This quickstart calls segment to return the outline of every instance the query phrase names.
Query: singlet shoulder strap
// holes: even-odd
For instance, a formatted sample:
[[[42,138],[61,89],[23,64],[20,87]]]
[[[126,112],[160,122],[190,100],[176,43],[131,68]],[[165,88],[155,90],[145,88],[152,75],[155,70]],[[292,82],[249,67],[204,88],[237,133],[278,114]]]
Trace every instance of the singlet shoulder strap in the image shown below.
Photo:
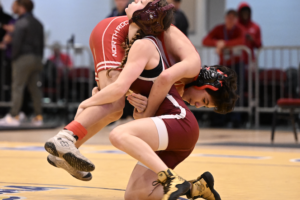
[[[158,39],[156,37],[152,36],[148,36],[144,37],[144,39],[150,40],[155,46],[160,56],[160,58],[163,62],[163,58],[162,53],[158,45]],[[164,61],[163,63],[162,61],[163,65],[163,72],[166,68]]]
[[[165,64],[160,50],[158,46],[158,43],[157,38],[156,38],[153,36],[147,36],[142,39],[145,39],[149,40],[153,43],[157,50],[160,56],[160,61],[162,64],[162,70],[163,72],[166,68],[166,65]],[[147,81],[156,81],[154,80],[158,77],[152,78],[148,78],[140,76],[139,79]]]

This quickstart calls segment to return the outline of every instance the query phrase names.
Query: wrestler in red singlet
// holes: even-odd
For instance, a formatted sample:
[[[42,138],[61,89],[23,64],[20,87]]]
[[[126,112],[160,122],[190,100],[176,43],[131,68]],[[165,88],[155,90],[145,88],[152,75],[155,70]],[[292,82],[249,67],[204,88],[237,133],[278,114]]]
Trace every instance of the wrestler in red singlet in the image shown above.
[[[95,78],[98,82],[98,73],[103,70],[107,70],[111,68],[116,68],[120,65],[125,53],[122,44],[126,39],[127,35],[128,35],[129,23],[127,16],[123,16],[119,17],[114,17],[105,19],[100,22],[94,29],[91,34],[90,39],[90,47],[93,54],[95,66]],[[117,69],[120,70],[122,69]]]
[[[158,130],[160,140],[158,155],[168,167],[173,169],[186,158],[188,157],[193,150],[199,137],[199,130],[198,123],[192,112],[188,108],[176,90],[174,85],[165,99],[159,108],[155,116],[158,116],[152,118]],[[130,89],[134,92],[148,97],[150,93],[154,80],[159,76],[161,72],[167,68],[162,56],[161,51],[157,44],[159,41],[154,37],[145,37],[152,41],[155,45],[161,57],[159,65],[155,68],[151,70],[144,70],[140,77],[131,85]]]

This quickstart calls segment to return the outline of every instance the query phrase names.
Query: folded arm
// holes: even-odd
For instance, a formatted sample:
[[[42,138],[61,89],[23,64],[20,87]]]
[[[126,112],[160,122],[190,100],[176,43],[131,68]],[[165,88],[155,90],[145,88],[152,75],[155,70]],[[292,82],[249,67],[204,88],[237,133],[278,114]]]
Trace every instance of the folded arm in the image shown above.
[[[159,77],[155,81],[152,87],[148,101],[148,105],[145,111],[141,117],[150,117],[154,116],[158,109],[161,104],[167,95],[174,83],[184,78],[193,78],[199,74],[201,67],[201,62],[200,57],[194,46],[192,44],[179,30],[174,27],[170,28],[171,33],[169,33],[167,43],[168,41],[168,45],[173,44],[167,49],[173,51],[169,53],[176,56],[179,62],[161,73]]]
[[[117,80],[113,83],[104,88],[93,96],[86,100],[81,103],[80,108],[84,108],[101,105],[114,102],[118,100],[124,96],[127,92],[132,84],[140,75],[144,69],[152,55],[149,52],[149,48],[155,48],[151,42],[146,40],[138,40],[132,46],[128,56],[128,60],[125,67],[120,74]]]

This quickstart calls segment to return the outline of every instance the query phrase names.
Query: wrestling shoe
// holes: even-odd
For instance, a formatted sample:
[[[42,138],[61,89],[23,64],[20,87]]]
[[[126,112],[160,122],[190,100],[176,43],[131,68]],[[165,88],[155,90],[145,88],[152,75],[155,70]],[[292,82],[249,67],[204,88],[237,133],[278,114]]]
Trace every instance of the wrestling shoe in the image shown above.
[[[7,114],[4,118],[0,119],[0,127],[15,127],[20,126],[21,122],[20,121],[19,116],[13,117],[9,114]]]
[[[92,178],[92,174],[89,172],[85,172],[77,170],[72,167],[64,160],[60,158],[54,156],[50,154],[47,158],[48,163],[55,167],[63,169],[66,171],[75,178],[79,180],[86,181],[90,181]]]
[[[153,187],[154,186],[161,183],[164,189],[164,195],[162,199],[163,200],[176,200],[181,196],[187,193],[190,189],[190,183],[179,176],[172,170],[171,169],[167,169],[166,171],[159,172],[158,175],[158,180],[153,183]]]
[[[80,171],[82,171],[89,172],[94,170],[95,168],[94,164],[89,160],[83,156],[80,152],[75,146],[76,140],[73,135],[72,131],[66,130],[61,130],[57,135],[52,138],[49,139],[45,144],[45,150],[52,155],[58,157],[62,158],[70,165],[74,168]]]
[[[195,180],[189,181],[192,185],[192,188],[186,195],[188,199],[193,199],[202,198],[206,200],[221,200],[220,195],[215,191],[214,186],[214,179],[211,173],[210,172],[206,172],[203,174]]]

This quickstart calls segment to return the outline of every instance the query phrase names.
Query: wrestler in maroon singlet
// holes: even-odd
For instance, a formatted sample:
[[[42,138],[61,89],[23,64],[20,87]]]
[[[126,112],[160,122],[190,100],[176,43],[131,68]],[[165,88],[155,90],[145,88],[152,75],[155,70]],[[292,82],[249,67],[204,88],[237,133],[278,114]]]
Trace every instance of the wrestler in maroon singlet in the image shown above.
[[[159,133],[160,137],[160,148],[157,152],[158,155],[168,167],[173,169],[186,158],[188,157],[193,150],[197,142],[199,135],[199,130],[198,123],[192,112],[188,108],[176,90],[175,86],[173,86],[170,91],[166,98],[161,105],[158,110],[155,116],[157,116],[152,118],[155,123]],[[149,96],[153,82],[160,74],[164,70],[166,69],[166,65],[162,58],[161,52],[158,46],[158,40],[154,37],[145,37],[154,43],[161,57],[159,65],[155,68],[151,70],[144,70],[140,77],[132,84],[130,88],[133,92],[138,93],[144,96]],[[161,141],[164,134],[167,134],[168,140],[165,144],[161,144],[165,141]]]

